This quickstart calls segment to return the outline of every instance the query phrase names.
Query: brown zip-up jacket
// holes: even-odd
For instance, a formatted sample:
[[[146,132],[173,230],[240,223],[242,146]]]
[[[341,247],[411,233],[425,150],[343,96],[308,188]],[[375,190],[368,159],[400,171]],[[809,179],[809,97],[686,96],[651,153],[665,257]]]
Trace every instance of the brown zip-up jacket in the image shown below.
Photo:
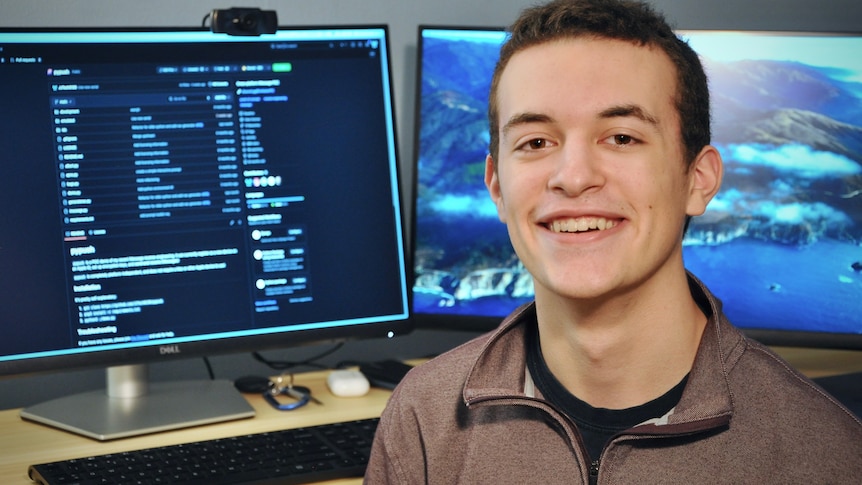
[[[587,462],[577,427],[534,390],[526,366],[525,331],[536,315],[531,305],[514,312],[495,330],[413,369],[396,389],[381,418],[365,479],[367,484],[579,484],[717,484],[862,484],[862,421],[767,348],[741,335],[721,313],[721,305],[695,277],[689,278],[693,296],[712,312],[681,400],[669,414],[616,435],[595,463]]]

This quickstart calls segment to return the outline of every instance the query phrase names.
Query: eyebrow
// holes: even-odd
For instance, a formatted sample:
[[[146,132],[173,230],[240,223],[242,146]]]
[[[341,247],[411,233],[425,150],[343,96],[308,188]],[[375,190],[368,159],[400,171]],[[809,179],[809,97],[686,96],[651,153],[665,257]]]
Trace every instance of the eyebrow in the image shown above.
[[[659,122],[657,118],[653,116],[641,106],[633,104],[629,104],[625,105],[613,106],[600,112],[598,118],[603,119],[622,117],[633,117],[652,125],[657,126]]]
[[[501,131],[504,136],[510,130],[516,126],[531,123],[546,123],[553,122],[553,118],[545,114],[532,112],[524,112],[512,116],[502,127]]]

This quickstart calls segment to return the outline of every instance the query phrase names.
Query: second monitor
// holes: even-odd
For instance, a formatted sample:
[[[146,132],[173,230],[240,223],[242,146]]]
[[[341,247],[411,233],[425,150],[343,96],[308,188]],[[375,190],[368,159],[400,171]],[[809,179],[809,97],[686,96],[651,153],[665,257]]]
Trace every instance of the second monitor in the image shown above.
[[[862,348],[862,180],[862,56],[862,34],[844,35],[822,33],[683,31],[679,32],[701,56],[710,79],[713,141],[726,161],[724,185],[703,216],[694,219],[683,243],[685,265],[723,300],[730,320],[767,344]],[[533,299],[532,279],[513,252],[506,230],[484,186],[483,173],[488,146],[487,99],[493,69],[506,34],[501,29],[422,26],[419,30],[419,63],[415,152],[416,178],[413,225],[414,317],[420,327],[472,330],[491,330],[516,307]]]

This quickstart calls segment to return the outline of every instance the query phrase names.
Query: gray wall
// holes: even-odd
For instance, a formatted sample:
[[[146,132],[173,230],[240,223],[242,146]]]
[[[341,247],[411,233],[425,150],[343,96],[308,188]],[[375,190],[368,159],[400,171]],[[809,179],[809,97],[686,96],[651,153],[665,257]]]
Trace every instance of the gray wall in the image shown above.
[[[281,24],[329,24],[384,23],[390,26],[393,53],[392,60],[401,156],[405,181],[412,179],[412,135],[414,114],[416,33],[418,24],[485,26],[504,26],[533,0],[436,0],[423,2],[403,0],[284,0],[213,3],[199,0],[0,0],[0,27],[131,26],[199,26],[210,9],[237,6],[254,6],[277,11]],[[855,0],[651,0],[658,10],[664,11],[677,28],[852,31],[862,29],[862,2]],[[387,357],[408,358],[436,354],[474,335],[467,333],[421,330],[397,339],[350,342],[323,362],[330,364],[345,360],[363,360]],[[103,371],[87,370],[40,376],[0,380],[0,409],[24,406],[71,392],[97,388],[103,385]],[[215,356],[212,360],[216,377],[232,379],[246,374],[269,374],[269,370],[246,355]],[[156,364],[150,369],[154,380],[206,378],[206,371],[201,359]],[[323,345],[265,353],[269,358],[301,360],[327,348]]]

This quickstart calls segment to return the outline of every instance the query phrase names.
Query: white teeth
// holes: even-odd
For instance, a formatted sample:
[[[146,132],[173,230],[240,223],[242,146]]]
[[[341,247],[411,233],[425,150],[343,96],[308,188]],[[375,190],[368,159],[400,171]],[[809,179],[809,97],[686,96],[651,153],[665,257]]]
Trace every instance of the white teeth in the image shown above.
[[[590,221],[589,223],[587,219],[579,219],[577,222],[577,230],[578,232],[582,232],[588,230],[590,227]]]
[[[616,225],[615,221],[597,217],[583,217],[581,218],[573,218],[561,220],[556,220],[548,227],[554,232],[560,233],[567,232],[571,233],[578,232],[584,232],[590,230],[604,230],[612,228]]]

